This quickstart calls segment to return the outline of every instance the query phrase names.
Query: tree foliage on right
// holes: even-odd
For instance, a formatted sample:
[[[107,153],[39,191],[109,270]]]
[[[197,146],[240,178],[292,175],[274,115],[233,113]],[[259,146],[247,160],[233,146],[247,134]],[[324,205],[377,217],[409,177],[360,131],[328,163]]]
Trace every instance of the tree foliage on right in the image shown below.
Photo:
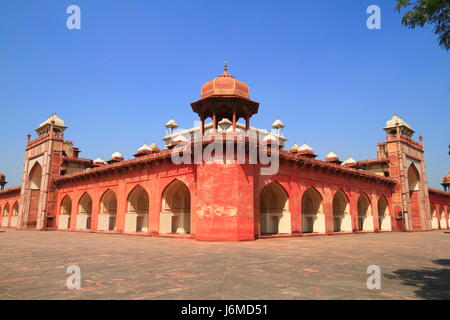
[[[446,50],[449,50],[450,46],[450,0],[417,0],[412,2],[409,0],[397,0],[396,9],[399,13],[403,7],[404,8],[411,9],[405,13],[402,19],[402,24],[412,29],[416,27],[422,27],[426,24],[434,25],[434,32],[438,37],[440,46]]]

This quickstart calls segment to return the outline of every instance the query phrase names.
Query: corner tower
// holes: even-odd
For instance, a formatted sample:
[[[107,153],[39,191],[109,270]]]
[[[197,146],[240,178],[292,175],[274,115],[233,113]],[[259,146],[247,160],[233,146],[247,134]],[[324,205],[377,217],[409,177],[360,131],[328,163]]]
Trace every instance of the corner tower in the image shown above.
[[[234,241],[253,240],[255,236],[254,219],[254,188],[255,170],[252,164],[240,163],[233,158],[222,161],[207,163],[203,161],[196,165],[196,200],[193,207],[196,229],[191,231],[197,240]],[[246,130],[250,129],[249,121],[252,115],[258,112],[259,103],[250,100],[249,93],[249,87],[244,83],[236,79],[227,72],[226,64],[224,72],[215,79],[204,84],[201,89],[201,99],[191,104],[193,111],[198,114],[201,120],[201,134],[203,140],[205,118],[212,118],[213,129],[217,130],[219,123],[224,119],[230,120],[233,132],[225,137],[227,141],[236,146],[235,133],[237,120],[242,117],[246,122]]]
[[[204,126],[206,118],[212,118],[213,128],[217,130],[219,122],[223,119],[227,119],[232,122],[233,130],[235,132],[237,121],[241,118],[245,119],[247,131],[250,127],[250,117],[258,112],[259,103],[250,100],[249,87],[244,83],[238,80],[227,72],[229,68],[225,62],[223,73],[214,79],[204,84],[201,89],[201,99],[195,102],[191,103],[192,110],[199,115],[201,122],[201,131],[202,137],[204,132]]]
[[[404,230],[407,231],[431,230],[431,222],[426,170],[424,156],[424,150],[422,137],[419,137],[419,141],[413,140],[414,131],[410,125],[397,115],[394,115],[392,119],[388,120],[384,129],[386,133],[386,138],[385,142],[378,144],[378,157],[381,159],[387,159],[389,168],[389,176],[398,181],[392,197],[392,206],[394,213],[394,223],[393,227],[398,231]]]
[[[56,194],[52,185],[52,179],[64,174],[76,171],[83,170],[91,165],[91,161],[86,159],[78,159],[79,150],[73,147],[72,142],[64,140],[64,132],[67,128],[62,120],[55,114],[53,114],[35,130],[38,137],[30,141],[31,135],[27,134],[27,141],[25,151],[23,172],[20,199],[20,211],[17,225],[19,229],[34,229],[41,230],[55,227],[56,207]]]

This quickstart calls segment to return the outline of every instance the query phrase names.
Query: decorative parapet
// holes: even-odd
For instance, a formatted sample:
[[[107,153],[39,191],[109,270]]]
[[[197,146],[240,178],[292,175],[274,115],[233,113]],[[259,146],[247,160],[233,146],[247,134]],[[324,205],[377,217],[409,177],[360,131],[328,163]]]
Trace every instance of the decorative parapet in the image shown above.
[[[6,189],[0,191],[0,197],[4,195],[9,195],[15,193],[20,194],[21,188],[20,186],[15,186],[17,187],[14,187]]]
[[[278,155],[282,160],[295,162],[300,166],[328,170],[332,172],[372,181],[391,185],[395,185],[397,181],[391,178],[385,177],[372,173],[353,168],[346,167],[336,164],[301,156],[290,152],[269,146],[263,142],[237,134],[231,137],[235,143],[260,143],[259,146],[265,148],[268,155]],[[167,149],[156,153],[132,159],[110,164],[95,168],[62,176],[54,179],[53,182],[58,187],[78,180],[109,173],[131,170],[135,168],[140,168],[148,164],[163,160],[167,160],[171,161],[171,149]],[[204,146],[215,139],[193,140],[184,152],[191,154],[195,144],[200,143]],[[230,134],[225,137],[229,138]]]
[[[56,133],[50,134],[52,133],[46,133],[31,141],[28,141],[26,146],[26,150],[28,150],[50,139],[64,140],[64,134],[62,133]]]
[[[405,135],[400,135],[399,139],[396,134],[390,134],[388,135],[386,135],[386,141],[390,142],[401,141],[408,143],[408,144],[417,149],[421,151],[423,151],[423,145],[419,142],[416,141]]]
[[[448,197],[450,200],[450,192],[448,192],[441,190],[432,188],[428,188],[428,192],[431,193],[432,193]]]

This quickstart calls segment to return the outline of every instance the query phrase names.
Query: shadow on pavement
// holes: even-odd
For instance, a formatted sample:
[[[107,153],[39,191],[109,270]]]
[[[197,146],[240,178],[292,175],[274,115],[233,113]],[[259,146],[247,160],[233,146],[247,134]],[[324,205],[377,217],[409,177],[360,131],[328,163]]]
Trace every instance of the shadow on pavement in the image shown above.
[[[431,261],[439,267],[414,270],[408,269],[400,269],[392,272],[394,274],[385,275],[387,279],[402,280],[404,285],[412,286],[416,287],[415,293],[418,298],[439,300],[450,299],[450,259],[439,259],[437,260]]]

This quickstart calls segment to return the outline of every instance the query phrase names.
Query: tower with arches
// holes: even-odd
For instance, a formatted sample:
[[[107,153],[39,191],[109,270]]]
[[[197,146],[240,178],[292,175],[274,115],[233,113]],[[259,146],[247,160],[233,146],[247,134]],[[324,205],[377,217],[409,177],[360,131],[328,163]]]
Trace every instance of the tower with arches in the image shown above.
[[[429,196],[427,184],[427,178],[425,166],[423,138],[420,136],[418,141],[414,140],[413,136],[415,132],[410,125],[403,120],[400,116],[394,115],[386,124],[384,130],[386,133],[386,138],[385,142],[378,144],[378,158],[386,160],[387,166],[386,175],[397,180],[398,183],[393,192],[392,197],[392,206],[394,210],[393,229],[398,230],[432,230],[429,201]]]

